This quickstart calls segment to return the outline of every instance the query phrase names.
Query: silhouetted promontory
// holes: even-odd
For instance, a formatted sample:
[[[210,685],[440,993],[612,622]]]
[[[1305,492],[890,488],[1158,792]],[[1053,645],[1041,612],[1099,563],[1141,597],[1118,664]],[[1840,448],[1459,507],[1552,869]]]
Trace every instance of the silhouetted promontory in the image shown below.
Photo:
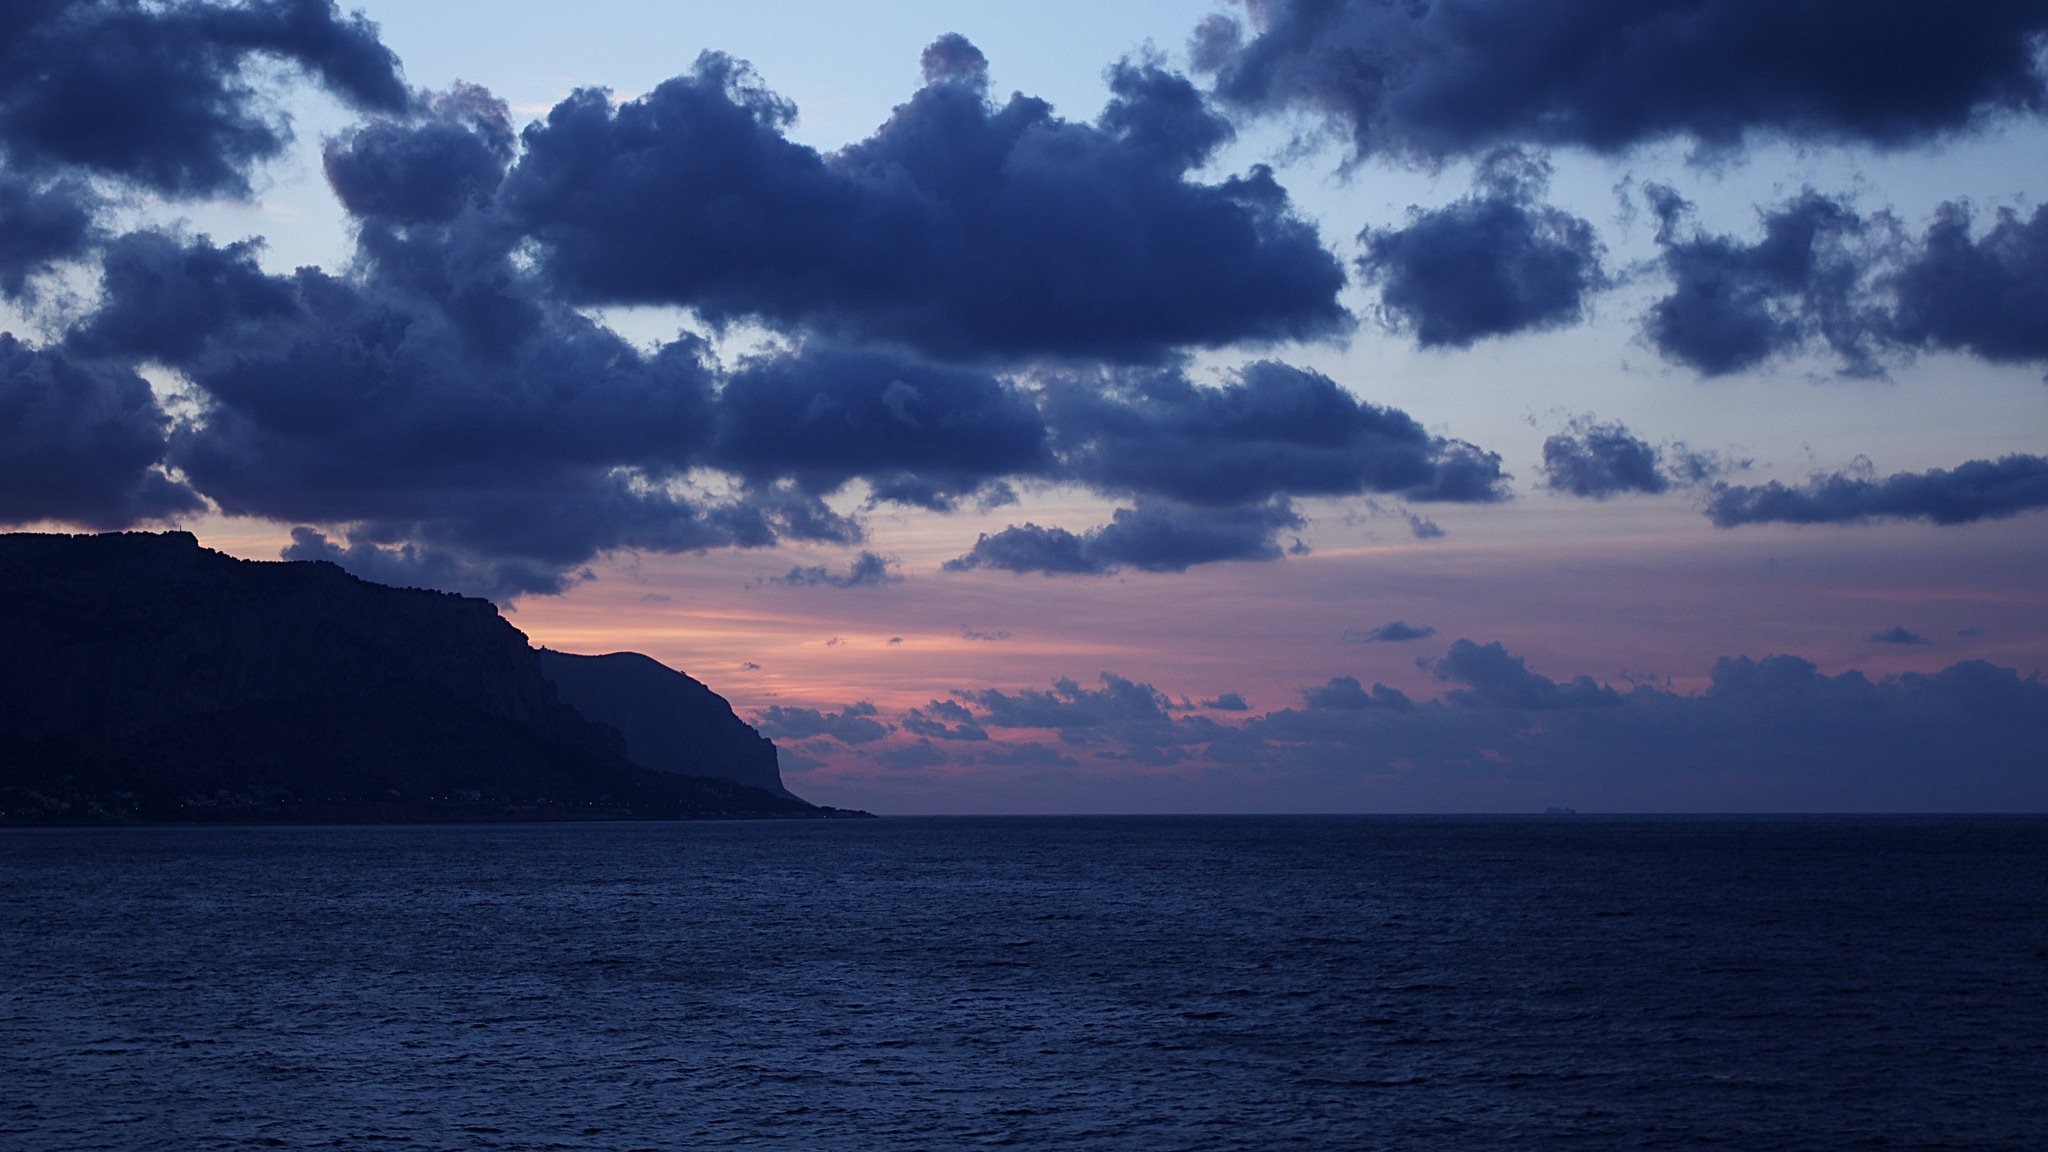
[[[536,650],[487,600],[365,582],[326,562],[246,562],[202,547],[191,533],[0,536],[0,821],[15,823],[125,821],[406,821],[601,818],[798,817],[847,814],[805,803],[782,787],[773,748],[703,684],[635,653],[586,658]]]

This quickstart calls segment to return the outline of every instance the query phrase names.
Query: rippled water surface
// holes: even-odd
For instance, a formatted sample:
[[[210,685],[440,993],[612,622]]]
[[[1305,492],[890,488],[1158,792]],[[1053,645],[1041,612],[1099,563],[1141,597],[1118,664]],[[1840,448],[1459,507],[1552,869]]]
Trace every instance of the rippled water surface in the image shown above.
[[[0,835],[0,1149],[397,1145],[427,1148],[1244,1149],[2048,1148],[2048,821],[1987,819],[1578,819],[1160,818],[394,828],[23,830]]]

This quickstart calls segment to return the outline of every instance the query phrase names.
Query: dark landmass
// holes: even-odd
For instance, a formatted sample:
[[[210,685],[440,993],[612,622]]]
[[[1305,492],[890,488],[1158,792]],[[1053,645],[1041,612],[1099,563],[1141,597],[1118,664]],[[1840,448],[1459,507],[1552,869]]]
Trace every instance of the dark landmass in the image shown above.
[[[851,814],[805,803],[782,788],[772,744],[751,731],[709,688],[634,653],[591,658],[539,653],[487,600],[371,584],[324,562],[248,562],[203,548],[189,533],[0,536],[0,823],[204,822],[352,822],[830,816]],[[617,720],[617,727],[579,712],[564,696]]]
[[[724,778],[781,796],[790,796],[780,778],[777,754],[773,743],[737,717],[727,702],[700,682],[640,653],[624,652],[595,656],[570,654],[542,648],[538,652],[540,672],[553,683],[561,699],[586,718],[617,730],[625,740],[627,756],[639,765],[664,772]]]

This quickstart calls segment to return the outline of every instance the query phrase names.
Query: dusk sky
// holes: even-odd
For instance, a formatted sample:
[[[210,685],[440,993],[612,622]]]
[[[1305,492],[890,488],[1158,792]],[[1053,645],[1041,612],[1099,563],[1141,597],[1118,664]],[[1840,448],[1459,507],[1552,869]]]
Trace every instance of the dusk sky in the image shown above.
[[[490,596],[535,643],[574,652],[643,651],[706,682],[780,745],[786,783],[809,801],[892,812],[2043,810],[2048,790],[2048,1],[1655,0],[820,4],[816,3],[153,3],[26,0],[0,16],[0,524],[28,530],[186,529],[244,558],[330,559],[369,579]]]

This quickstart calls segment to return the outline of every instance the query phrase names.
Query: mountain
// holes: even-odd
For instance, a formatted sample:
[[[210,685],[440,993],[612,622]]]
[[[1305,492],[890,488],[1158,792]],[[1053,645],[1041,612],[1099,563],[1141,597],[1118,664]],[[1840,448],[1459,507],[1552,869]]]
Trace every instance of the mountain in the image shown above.
[[[728,779],[781,796],[789,796],[781,780],[775,745],[738,718],[726,701],[697,680],[641,654],[628,651],[594,656],[565,653],[542,648],[538,652],[541,674],[553,683],[561,699],[588,719],[615,729],[624,738],[628,757],[641,766],[660,771]]]
[[[632,687],[618,729],[577,712],[542,669],[543,656],[487,600],[367,583],[326,562],[246,562],[202,547],[190,533],[0,536],[0,821],[185,820],[248,821],[377,821],[836,815],[793,797],[780,786],[772,745],[751,732],[714,693],[677,672],[666,693]],[[660,675],[623,655],[590,659],[629,686],[654,684]],[[570,673],[576,697],[604,711],[604,681]],[[636,745],[659,763],[636,762]]]

